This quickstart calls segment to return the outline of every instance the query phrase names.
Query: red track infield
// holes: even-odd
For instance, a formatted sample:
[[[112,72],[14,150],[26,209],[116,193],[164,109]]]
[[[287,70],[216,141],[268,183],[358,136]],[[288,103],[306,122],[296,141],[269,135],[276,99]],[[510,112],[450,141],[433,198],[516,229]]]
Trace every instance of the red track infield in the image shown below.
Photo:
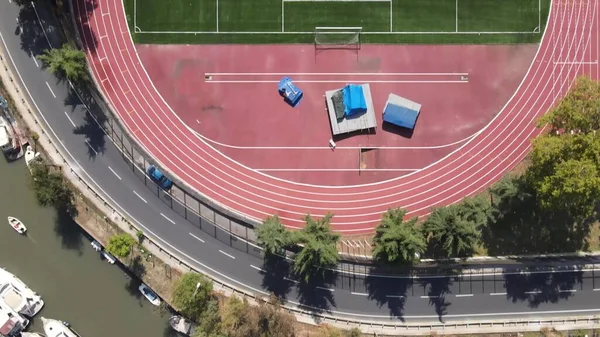
[[[223,206],[236,211],[241,215],[259,220],[276,212],[290,228],[302,226],[301,217],[307,212],[319,217],[330,211],[335,214],[331,224],[335,230],[350,233],[362,233],[371,232],[386,208],[402,206],[408,209],[410,215],[426,215],[433,206],[450,204],[483,190],[522,160],[530,148],[529,140],[541,131],[535,128],[535,119],[549,109],[568,89],[576,76],[585,74],[599,79],[598,56],[598,13],[600,0],[571,0],[553,1],[548,24],[537,53],[524,79],[506,105],[481,132],[432,165],[420,171],[391,180],[357,186],[316,186],[281,180],[243,166],[224,155],[189,129],[171,109],[156,89],[138,57],[128,29],[121,1],[97,0],[95,9],[89,1],[76,0],[74,9],[79,18],[79,26],[94,76],[115,112],[122,119],[138,142],[168,171]]]
[[[526,72],[537,50],[537,45],[491,46],[440,46],[364,45],[360,51],[334,50],[314,52],[314,46],[300,45],[136,45],[141,60],[157,89],[181,119],[225,155],[246,166],[274,176],[302,183],[322,185],[356,185],[390,179],[428,166],[457,148],[485,126],[510,98]],[[347,83],[370,83],[379,128],[374,132],[334,138],[337,144],[335,153],[329,149],[328,142],[331,137],[330,123],[323,99],[324,92],[342,87]],[[403,130],[382,124],[381,114],[389,93],[398,93],[423,105],[417,126],[409,135]],[[277,82],[285,75],[290,75],[306,94],[297,108],[288,107],[276,92]],[[378,149],[361,156],[361,147]]]

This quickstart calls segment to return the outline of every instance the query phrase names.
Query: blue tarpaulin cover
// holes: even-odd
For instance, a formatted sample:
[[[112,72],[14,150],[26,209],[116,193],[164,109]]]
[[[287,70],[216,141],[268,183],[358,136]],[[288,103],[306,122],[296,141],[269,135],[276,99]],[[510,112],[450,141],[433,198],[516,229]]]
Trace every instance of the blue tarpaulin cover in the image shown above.
[[[343,99],[345,107],[344,112],[346,117],[359,115],[367,111],[367,108],[362,86],[358,85],[350,84],[343,88]]]
[[[415,124],[420,111],[413,110],[399,105],[392,104],[388,102],[384,110],[383,115],[383,121],[402,127],[410,129],[414,129]]]
[[[300,101],[304,93],[299,88],[294,85],[290,77],[285,77],[280,80],[278,87],[279,94],[292,106],[295,107]]]

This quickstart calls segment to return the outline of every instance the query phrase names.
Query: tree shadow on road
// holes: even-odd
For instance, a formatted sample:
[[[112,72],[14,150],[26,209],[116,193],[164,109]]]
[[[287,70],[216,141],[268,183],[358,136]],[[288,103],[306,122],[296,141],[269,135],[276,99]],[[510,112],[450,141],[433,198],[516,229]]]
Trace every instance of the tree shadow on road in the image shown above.
[[[264,261],[262,269],[264,270],[263,275],[262,285],[264,289],[273,294],[282,301],[286,300],[287,296],[291,289],[293,282],[289,281],[291,272],[291,264],[283,258],[269,254],[264,257]]]
[[[404,321],[404,308],[406,301],[407,294],[412,288],[413,284],[413,280],[407,273],[406,277],[393,278],[385,277],[369,276],[365,277],[365,284],[367,291],[370,300],[375,300],[380,308],[387,304],[390,317],[394,317]],[[377,275],[382,274],[377,267],[372,269],[371,274]],[[387,272],[388,268],[384,267]]]
[[[583,280],[583,272],[581,272],[521,274],[516,274],[504,275],[507,297],[510,300],[514,303],[519,302],[528,302],[529,307],[536,308],[541,304],[546,303],[556,303],[562,300],[567,300],[575,295],[575,291],[580,290]]]
[[[450,289],[449,289],[453,282],[453,278],[450,276],[446,277],[423,278],[418,281],[424,289],[428,289],[425,295],[429,298],[429,302],[435,309],[437,315],[440,322],[444,323],[444,315],[446,315],[448,307],[452,304],[448,300],[447,302],[446,295],[451,293]]]
[[[297,285],[299,303],[304,307],[304,309],[313,313],[313,319],[320,320],[319,315],[324,312],[329,312],[336,304],[333,292],[329,290],[335,285],[337,278],[337,273],[333,271],[327,271],[323,273],[315,273],[309,282],[300,281]]]

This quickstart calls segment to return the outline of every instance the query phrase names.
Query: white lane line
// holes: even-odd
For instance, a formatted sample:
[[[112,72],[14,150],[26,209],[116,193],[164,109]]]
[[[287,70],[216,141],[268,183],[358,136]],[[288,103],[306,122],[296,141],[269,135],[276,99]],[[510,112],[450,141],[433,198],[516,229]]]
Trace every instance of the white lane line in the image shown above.
[[[261,272],[266,272],[266,271],[256,266],[252,265],[250,265],[250,267]]]
[[[66,111],[64,112],[67,118],[70,122],[74,128],[77,127],[76,125]]]
[[[133,193],[145,203],[147,203],[147,201],[143,198],[134,190]]]
[[[225,252],[221,250],[219,250],[219,252],[233,259],[234,259],[236,258],[232,255]]]
[[[577,291],[578,290],[572,289],[566,289],[564,290],[559,290],[560,293],[573,293]]]
[[[56,98],[56,95],[55,95],[47,81],[45,82],[49,90],[54,98]]]
[[[436,299],[440,297],[438,296],[420,296],[420,298],[425,299]]]
[[[108,165],[109,170],[120,180],[122,180],[122,178],[109,166]]]
[[[387,298],[399,298],[397,299],[405,298],[404,296],[400,295],[386,295]]]
[[[97,155],[98,155],[98,153],[87,139],[85,141],[86,143],[93,152]]]
[[[188,234],[199,241],[203,243],[205,243],[205,241],[197,236],[191,233],[188,233]]]
[[[369,294],[368,293],[352,292],[351,293],[352,295],[361,296],[369,296]]]
[[[37,68],[38,67],[39,69],[39,64],[35,56],[32,56],[32,60],[33,60]]]
[[[475,295],[473,294],[458,294],[454,296],[458,297],[472,297]]]
[[[286,280],[292,282],[296,284],[300,283],[299,281],[285,277],[283,278]]]
[[[596,288],[594,289],[592,290],[594,291],[600,291],[600,288]]]
[[[527,291],[529,292],[525,292],[525,294],[540,294],[543,292],[541,291]]]
[[[334,289],[330,288],[320,287],[321,286],[316,286],[316,288],[327,291],[332,292],[334,292]]]
[[[175,224],[175,221],[172,220],[162,213],[160,213],[160,215],[173,224]]]
[[[505,292],[501,293],[490,293],[491,296],[504,296],[508,294]]]

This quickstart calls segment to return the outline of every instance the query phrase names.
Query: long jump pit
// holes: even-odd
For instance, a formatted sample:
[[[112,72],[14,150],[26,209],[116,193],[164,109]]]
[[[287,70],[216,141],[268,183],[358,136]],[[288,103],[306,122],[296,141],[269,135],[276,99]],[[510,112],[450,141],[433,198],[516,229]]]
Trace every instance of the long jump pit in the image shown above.
[[[433,164],[459,148],[479,133],[485,132],[485,127],[503,108],[525,75],[538,47],[533,45],[363,45],[359,51],[329,50],[317,53],[312,45],[137,45],[138,53],[155,86],[174,111],[200,138],[236,162],[268,175],[303,184],[342,186],[374,183],[415,172]],[[348,84],[369,84],[378,127],[333,137],[324,94]],[[395,94],[421,104],[420,114],[413,130],[396,127],[382,121],[382,113],[389,94]],[[303,91],[303,98],[295,108],[286,104],[277,91],[279,81],[286,76],[291,77],[295,85]]]

